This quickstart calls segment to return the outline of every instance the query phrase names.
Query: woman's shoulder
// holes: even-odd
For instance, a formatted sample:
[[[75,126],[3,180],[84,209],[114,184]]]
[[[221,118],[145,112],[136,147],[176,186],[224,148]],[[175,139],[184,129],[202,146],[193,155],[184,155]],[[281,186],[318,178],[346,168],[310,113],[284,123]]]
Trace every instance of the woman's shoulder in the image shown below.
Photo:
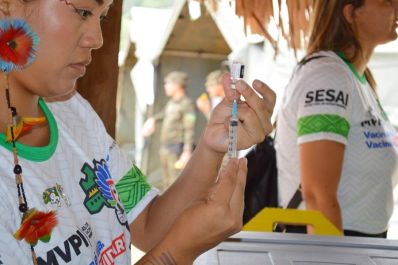
[[[328,51],[321,51],[307,56],[299,63],[294,73],[292,78],[286,88],[285,93],[285,102],[300,102],[292,99],[304,97],[309,93],[316,93],[316,91],[321,91],[318,93],[323,93],[330,90],[346,91],[343,93],[352,93],[353,85],[353,81],[351,77],[350,71],[343,61],[334,52]]]
[[[298,83],[309,83],[320,82],[325,83],[334,82],[338,81],[339,83],[343,81],[346,82],[350,82],[350,71],[343,61],[338,55],[331,51],[321,51],[306,56],[303,60],[300,61],[296,69],[295,78]]]
[[[321,74],[325,72],[335,72],[339,73],[342,71],[346,72],[346,68],[344,63],[342,59],[339,58],[337,54],[332,51],[321,51],[305,56],[298,64],[298,71],[300,71],[304,74],[305,73],[311,72],[316,75],[317,73]]]

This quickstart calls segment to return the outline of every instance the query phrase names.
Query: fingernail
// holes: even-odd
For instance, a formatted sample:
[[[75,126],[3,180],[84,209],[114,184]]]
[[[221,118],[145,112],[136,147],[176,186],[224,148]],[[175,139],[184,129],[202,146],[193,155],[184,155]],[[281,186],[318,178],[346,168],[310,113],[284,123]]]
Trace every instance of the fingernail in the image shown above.
[[[257,90],[261,88],[261,83],[257,80],[256,79],[253,83],[253,87]]]
[[[230,160],[230,163],[234,165],[237,165],[238,163],[238,159],[232,157]]]

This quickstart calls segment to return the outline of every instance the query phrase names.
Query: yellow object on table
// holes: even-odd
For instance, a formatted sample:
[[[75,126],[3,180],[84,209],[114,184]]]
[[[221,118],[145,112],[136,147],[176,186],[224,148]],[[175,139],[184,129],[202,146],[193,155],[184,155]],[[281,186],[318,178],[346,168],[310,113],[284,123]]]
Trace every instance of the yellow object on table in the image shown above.
[[[288,225],[311,225],[314,229],[314,235],[324,235],[343,236],[342,232],[333,225],[322,213],[318,211],[302,210],[293,209],[271,208],[264,208],[243,227],[243,231],[269,232],[273,232],[273,229],[276,223],[280,223]]]

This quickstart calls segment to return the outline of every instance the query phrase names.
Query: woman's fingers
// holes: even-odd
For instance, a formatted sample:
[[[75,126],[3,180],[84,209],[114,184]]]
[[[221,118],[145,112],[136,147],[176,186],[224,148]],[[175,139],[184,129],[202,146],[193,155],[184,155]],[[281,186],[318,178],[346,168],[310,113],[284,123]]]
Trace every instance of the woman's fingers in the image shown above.
[[[258,80],[254,80],[256,81],[253,81],[253,87],[262,97],[265,102],[265,105],[268,112],[272,113],[276,102],[276,95],[275,93],[269,86],[262,82]]]
[[[227,73],[223,75],[223,83],[225,95],[228,101],[232,103],[234,99],[240,99],[240,92],[236,89],[232,89],[231,84],[232,84],[231,75],[228,73]]]
[[[262,121],[254,110],[247,105],[247,102],[240,105],[238,113],[238,118],[240,121],[238,128],[238,139],[242,144],[247,141],[249,145],[253,145],[254,143],[261,142],[269,131],[270,122]],[[242,148],[246,148],[250,146],[245,146]],[[247,139],[243,139],[246,137]],[[262,123],[264,122],[267,124]]]
[[[266,133],[269,133],[270,128],[270,120],[275,103],[275,93],[266,85],[260,81],[257,80],[252,83],[254,88],[258,93],[258,94],[245,83],[243,81],[239,81],[237,85],[238,90],[239,90],[245,99],[245,101],[250,108],[255,112],[257,117],[260,121],[262,127]],[[258,95],[260,93],[261,97]]]
[[[275,104],[276,98],[276,94],[264,83],[256,79],[253,83],[253,88],[252,88],[242,80],[236,81],[236,88],[234,91],[231,87],[231,83],[232,83],[230,74],[226,73],[223,77],[223,81],[225,93],[227,99],[231,104],[234,99],[239,99],[241,94],[245,100],[245,103],[253,110],[256,115],[257,119],[260,121],[263,132],[268,133],[272,130],[272,125],[270,121],[273,111]],[[243,119],[247,120],[255,118],[252,115]],[[242,107],[241,103],[238,108],[238,113]]]
[[[230,159],[227,164],[225,168],[221,170],[219,178],[220,178],[217,184],[215,191],[211,195],[211,200],[221,204],[222,205],[229,208],[230,202],[234,192],[236,185],[238,177],[237,178],[238,164],[238,159]]]
[[[266,135],[272,131],[273,127],[271,122],[271,118],[276,99],[275,93],[265,84],[259,80],[255,80],[252,88],[242,80],[237,81],[235,90],[231,88],[231,75],[227,72],[223,77],[223,83],[226,97],[220,106],[223,108],[224,113],[219,118],[218,122],[226,123],[226,120],[229,119],[232,108],[232,103],[234,99],[238,99],[243,95],[244,101],[238,101],[238,117],[240,121],[238,129],[238,146],[240,149],[249,147],[254,144],[262,141]],[[226,128],[228,128],[228,124],[225,124]]]
[[[243,213],[244,191],[246,182],[247,170],[247,159],[245,158],[238,159],[232,158],[225,167],[220,174],[220,178],[216,185],[216,189],[212,193],[211,200],[219,203],[229,208],[238,213]]]
[[[246,158],[237,159],[232,157],[220,174],[220,179],[216,186],[215,190],[210,195],[210,204],[217,207],[212,209],[217,213],[219,219],[223,220],[224,232],[228,235],[235,233],[241,229],[244,206],[244,191],[246,182],[247,168],[247,162]]]
[[[234,214],[238,220],[242,220],[242,218],[244,207],[244,192],[246,183],[247,169],[247,159],[242,157],[239,161],[238,167],[237,178],[235,189],[231,197],[230,203],[230,207]]]

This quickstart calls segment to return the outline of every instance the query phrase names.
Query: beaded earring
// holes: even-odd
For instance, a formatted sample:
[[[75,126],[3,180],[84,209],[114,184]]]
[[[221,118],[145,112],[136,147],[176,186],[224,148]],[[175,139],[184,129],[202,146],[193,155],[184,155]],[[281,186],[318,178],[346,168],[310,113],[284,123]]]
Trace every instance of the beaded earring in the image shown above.
[[[14,161],[14,167],[13,172],[15,176],[15,180],[18,194],[19,210],[22,214],[22,220],[21,225],[14,235],[17,240],[24,240],[30,245],[32,256],[33,264],[37,264],[37,260],[34,248],[38,241],[49,242],[51,233],[57,222],[55,212],[41,212],[34,208],[29,208],[24,189],[22,174],[23,171],[18,158],[16,144],[17,138],[30,129],[35,125],[45,122],[45,118],[27,118],[18,116],[16,107],[11,104],[10,88],[8,78],[9,73],[13,71],[19,71],[27,67],[34,61],[36,48],[39,42],[38,36],[33,32],[25,21],[21,19],[12,19],[10,15],[8,2],[3,2],[0,7],[0,11],[5,15],[5,19],[0,20],[0,69],[5,75],[6,80],[5,95],[8,109],[10,110],[10,124],[6,127],[7,141],[11,142]]]

